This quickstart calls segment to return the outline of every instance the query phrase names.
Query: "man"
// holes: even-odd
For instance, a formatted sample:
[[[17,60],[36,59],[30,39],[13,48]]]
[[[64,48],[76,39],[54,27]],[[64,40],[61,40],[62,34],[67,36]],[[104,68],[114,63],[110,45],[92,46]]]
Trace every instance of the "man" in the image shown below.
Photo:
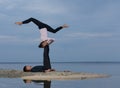
[[[26,72],[48,72],[55,71],[55,70],[51,68],[50,60],[49,55],[49,45],[47,45],[44,47],[43,58],[43,66],[34,66],[36,67],[28,66],[24,66],[23,71]],[[42,45],[42,44],[41,43],[41,45]]]
[[[32,22],[37,25],[40,31],[41,37],[41,42],[45,41],[47,42],[44,42],[43,47],[40,47],[40,44],[39,47],[42,48],[47,45],[52,43],[54,40],[53,38],[48,38],[47,33],[47,31],[54,33],[55,33],[64,28],[67,28],[69,26],[65,24],[64,25],[59,27],[55,29],[54,29],[48,25],[34,18],[30,18],[26,20],[21,22],[15,22],[15,24],[22,25],[22,24],[26,24]]]

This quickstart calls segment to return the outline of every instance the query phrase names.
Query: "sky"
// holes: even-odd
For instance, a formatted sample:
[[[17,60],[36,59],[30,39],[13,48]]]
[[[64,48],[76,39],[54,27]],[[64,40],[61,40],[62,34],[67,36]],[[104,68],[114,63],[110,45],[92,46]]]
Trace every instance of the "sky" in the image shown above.
[[[42,62],[43,60],[43,49],[39,48],[38,47],[38,46],[40,42],[40,35],[39,30],[36,25],[31,22],[32,23],[21,25],[22,26],[15,25],[15,22],[19,21],[23,21],[31,17],[35,18],[45,23],[50,25],[51,27],[55,28],[64,24],[68,24],[69,28],[64,29],[60,31],[55,34],[51,33],[48,33],[50,38],[51,37],[56,39],[54,43],[50,45],[50,56],[51,62],[72,62],[93,61],[97,62],[102,61],[120,61],[120,6],[120,0],[11,0],[0,0],[0,62]]]

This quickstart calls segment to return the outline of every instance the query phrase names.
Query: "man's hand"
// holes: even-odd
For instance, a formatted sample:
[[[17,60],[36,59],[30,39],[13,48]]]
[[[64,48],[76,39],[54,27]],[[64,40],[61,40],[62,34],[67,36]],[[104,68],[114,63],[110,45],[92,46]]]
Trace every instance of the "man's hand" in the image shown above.
[[[15,22],[15,24],[20,25],[22,25],[22,22]]]

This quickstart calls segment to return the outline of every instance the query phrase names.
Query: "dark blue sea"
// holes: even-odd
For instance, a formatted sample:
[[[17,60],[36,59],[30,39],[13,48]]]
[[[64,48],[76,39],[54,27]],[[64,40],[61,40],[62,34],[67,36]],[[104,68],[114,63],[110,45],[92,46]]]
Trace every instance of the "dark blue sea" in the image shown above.
[[[110,77],[106,78],[97,78],[93,79],[77,80],[55,80],[47,82],[37,82],[25,83],[22,79],[18,78],[0,78],[0,88],[120,88],[120,63],[118,62],[54,62],[53,64],[52,62],[52,67],[59,71],[70,70],[68,71],[79,72],[95,73],[102,74],[106,74],[111,75]],[[15,62],[2,63],[4,62],[0,63],[0,69],[9,69],[22,70],[23,66],[25,65],[29,65],[34,66],[42,64],[43,63],[39,63],[35,62],[33,63],[23,62],[25,63],[19,62],[21,63]]]

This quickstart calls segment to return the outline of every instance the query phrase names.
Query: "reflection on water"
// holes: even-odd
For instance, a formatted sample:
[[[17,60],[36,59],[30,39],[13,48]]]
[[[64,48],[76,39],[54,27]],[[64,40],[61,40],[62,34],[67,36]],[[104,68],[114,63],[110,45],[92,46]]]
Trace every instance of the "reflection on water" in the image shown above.
[[[108,74],[113,75],[109,78],[96,79],[82,80],[72,80],[58,81],[54,80],[50,81],[41,81],[37,82],[33,80],[32,81],[30,80],[26,81],[29,83],[29,82],[31,83],[27,85],[27,84],[20,80],[22,79],[18,78],[7,78],[9,77],[5,78],[1,77],[0,80],[0,88],[42,88],[44,85],[44,88],[59,88],[57,87],[62,88],[120,88],[120,64],[119,62],[117,63],[53,63],[52,66],[56,69],[60,71],[67,70],[65,69],[75,72],[82,72],[97,73]],[[21,70],[26,63],[25,64],[21,64],[15,63],[17,64],[6,63],[8,64],[0,64],[0,68],[5,69],[10,69]],[[27,63],[32,66],[38,65],[38,63],[33,64]],[[5,71],[3,75],[5,76]]]
[[[30,83],[34,82],[33,83],[42,85],[42,83],[44,87],[42,88],[50,88],[51,86],[51,81],[47,80],[24,80],[22,81],[26,84]]]

